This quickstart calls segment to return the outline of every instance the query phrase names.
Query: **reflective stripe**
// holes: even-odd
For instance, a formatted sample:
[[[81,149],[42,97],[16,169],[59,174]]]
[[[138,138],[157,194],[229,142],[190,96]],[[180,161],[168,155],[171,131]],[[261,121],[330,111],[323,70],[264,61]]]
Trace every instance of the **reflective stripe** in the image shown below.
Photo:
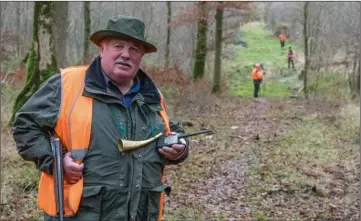
[[[72,158],[77,161],[77,160],[82,161],[84,158],[88,150],[88,148],[76,149],[72,148],[71,153]]]

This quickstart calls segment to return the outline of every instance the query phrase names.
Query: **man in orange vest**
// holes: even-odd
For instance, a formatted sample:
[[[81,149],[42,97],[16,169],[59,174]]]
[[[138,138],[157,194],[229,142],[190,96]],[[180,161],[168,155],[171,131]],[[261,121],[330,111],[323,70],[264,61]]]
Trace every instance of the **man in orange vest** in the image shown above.
[[[280,43],[281,45],[281,49],[283,49],[285,45],[286,35],[282,32],[279,36]]]
[[[44,221],[59,221],[59,213],[64,213],[65,221],[103,221],[122,220],[127,221],[162,220],[162,213],[164,193],[170,193],[170,187],[165,183],[164,172],[167,164],[179,164],[187,159],[189,151],[187,139],[181,139],[179,144],[174,144],[170,147],[164,146],[158,149],[155,141],[149,141],[158,134],[185,133],[178,123],[169,120],[162,94],[145,72],[139,68],[143,56],[148,53],[156,52],[157,48],[144,38],[144,23],[137,18],[117,15],[109,19],[106,28],[94,33],[89,39],[99,47],[99,56],[95,58],[89,66],[72,67],[64,69],[49,78],[41,87],[24,105],[17,113],[13,125],[13,134],[19,155],[25,160],[33,161],[41,172],[38,194],[38,206],[44,213]],[[58,211],[55,201],[55,190],[53,172],[53,156],[48,133],[59,138],[63,147],[64,195],[64,211]],[[119,140],[128,140],[138,142],[148,141],[139,148],[126,151],[119,151]]]
[[[261,71],[262,68],[263,70],[263,65],[259,64],[256,64],[255,67],[252,72],[251,75],[252,78],[254,83],[254,97],[258,97],[260,95],[258,95],[260,87],[261,82],[262,83],[264,76],[264,75]]]

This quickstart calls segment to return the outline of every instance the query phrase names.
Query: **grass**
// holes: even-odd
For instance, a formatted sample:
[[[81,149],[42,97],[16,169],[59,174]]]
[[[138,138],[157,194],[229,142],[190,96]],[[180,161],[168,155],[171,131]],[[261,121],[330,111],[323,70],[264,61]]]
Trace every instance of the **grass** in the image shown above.
[[[359,194],[358,181],[360,160],[359,155],[359,139],[354,135],[358,135],[360,127],[359,121],[360,111],[356,105],[348,104],[336,114],[336,120],[332,121],[320,117],[325,111],[311,114],[301,115],[298,121],[290,121],[293,129],[279,136],[271,145],[267,142],[262,142],[257,145],[252,146],[253,152],[259,160],[258,164],[251,168],[252,174],[249,178],[250,204],[255,212],[262,211],[262,216],[272,219],[276,214],[284,214],[284,218],[295,220],[304,220],[305,216],[314,219],[318,218],[325,219],[350,217],[354,219],[358,216],[356,210],[359,206],[357,200]],[[270,208],[268,202],[273,202],[282,200],[280,207]],[[337,213],[334,208],[341,208]],[[287,113],[280,113],[286,115],[285,121],[287,121]],[[321,200],[325,204],[318,204]],[[324,213],[325,209],[331,212]]]
[[[270,81],[264,80],[261,86],[259,94],[262,97],[287,97],[289,94],[290,89],[291,91],[291,85],[277,81],[276,80]],[[248,79],[243,79],[245,80],[239,80],[243,82],[244,83],[240,83],[232,84],[230,87],[231,91],[230,95],[238,96],[253,97],[253,89],[254,87],[253,82]]]
[[[346,98],[348,98],[350,93],[349,87],[346,82],[343,74],[336,72],[328,71],[330,72],[326,72],[316,73],[310,76],[309,83],[309,87],[310,95],[314,97],[320,97],[327,95],[327,97],[339,99]]]
[[[265,93],[261,96],[268,97],[285,97],[289,95],[293,85],[297,78],[297,73],[294,71],[289,71],[287,67],[287,62],[285,53],[285,49],[280,49],[280,45],[278,39],[271,35],[271,32],[264,30],[262,23],[253,22],[255,23],[249,23],[241,27],[242,33],[247,40],[248,48],[241,48],[238,46],[232,45],[226,46],[231,48],[235,53],[232,59],[224,63],[224,69],[227,74],[228,79],[230,79],[229,83],[231,90],[230,94],[233,96],[238,96],[253,97],[253,83],[250,74],[252,71],[255,63],[264,63],[266,75],[264,82],[266,85]],[[284,80],[281,80],[288,76],[295,76]],[[293,49],[297,51],[297,47],[292,45]],[[261,93],[264,86],[263,84],[261,88]]]
[[[14,220],[40,220],[41,215],[39,210],[37,209],[36,205],[37,183],[38,185],[39,174],[33,163],[24,162],[17,153],[14,141],[11,134],[11,129],[7,127],[7,121],[11,115],[12,105],[21,88],[19,87],[11,87],[8,85],[4,84],[2,85],[1,104],[2,119],[1,126],[2,133],[1,140],[1,155],[2,169],[1,202],[2,206],[1,211],[1,220],[7,221]]]

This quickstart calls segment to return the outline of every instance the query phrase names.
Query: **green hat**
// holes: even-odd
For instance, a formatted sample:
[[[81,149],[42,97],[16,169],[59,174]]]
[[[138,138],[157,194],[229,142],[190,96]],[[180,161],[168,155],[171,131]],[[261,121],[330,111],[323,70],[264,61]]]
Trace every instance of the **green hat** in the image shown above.
[[[133,17],[120,15],[117,15],[110,18],[108,22],[107,26],[105,30],[100,30],[96,32],[91,35],[90,40],[98,46],[100,46],[100,41],[106,37],[120,37],[126,40],[134,39],[138,41],[144,45],[146,50],[145,53],[149,53],[156,52],[157,48],[153,45],[145,40],[144,33],[144,25],[143,21]]]

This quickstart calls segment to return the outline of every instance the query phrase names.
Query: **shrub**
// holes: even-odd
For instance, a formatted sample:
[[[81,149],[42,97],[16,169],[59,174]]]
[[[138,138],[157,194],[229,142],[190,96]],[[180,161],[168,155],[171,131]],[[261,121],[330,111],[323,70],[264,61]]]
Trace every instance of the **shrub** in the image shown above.
[[[289,33],[287,32],[289,32],[288,28],[288,24],[284,23],[278,23],[274,28],[274,32],[273,30],[274,35],[278,37],[281,33],[283,31],[286,36],[289,37]]]

